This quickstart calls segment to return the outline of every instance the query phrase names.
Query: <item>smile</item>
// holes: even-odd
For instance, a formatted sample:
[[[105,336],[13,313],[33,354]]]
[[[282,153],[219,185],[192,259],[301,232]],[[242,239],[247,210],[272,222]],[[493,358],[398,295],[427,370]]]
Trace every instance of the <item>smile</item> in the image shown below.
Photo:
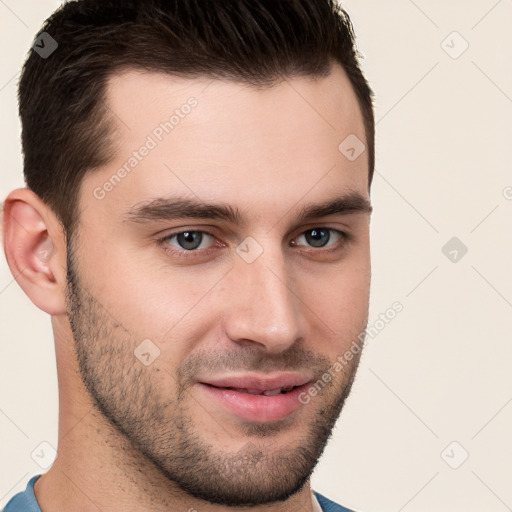
[[[208,403],[214,403],[227,412],[242,420],[259,423],[264,423],[282,420],[291,415],[304,405],[298,399],[301,392],[306,389],[312,379],[311,375],[292,373],[283,373],[271,375],[255,375],[225,376],[217,378],[209,378],[197,383],[196,387]]]

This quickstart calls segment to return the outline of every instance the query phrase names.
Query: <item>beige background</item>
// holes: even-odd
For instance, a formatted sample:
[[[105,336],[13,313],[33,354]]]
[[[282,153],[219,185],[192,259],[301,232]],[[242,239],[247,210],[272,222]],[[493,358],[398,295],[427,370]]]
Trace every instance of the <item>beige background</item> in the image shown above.
[[[313,480],[315,489],[361,512],[479,511],[494,512],[512,510],[512,411],[511,344],[512,282],[510,267],[512,252],[512,66],[512,0],[347,0],[344,4],[353,18],[368,77],[377,94],[377,171],[373,188],[373,272],[370,325],[397,300],[405,309],[369,341],[354,391]],[[0,509],[14,492],[21,490],[30,476],[42,471],[30,456],[43,440],[56,446],[57,393],[56,372],[49,318],[32,305],[12,278],[2,254],[0,261]],[[21,64],[39,25],[60,2],[47,0],[0,0],[0,107],[1,172],[0,191],[2,198],[13,188],[22,185],[19,133],[16,105],[16,83]],[[469,249],[461,258],[460,242]],[[455,236],[455,245],[441,250]]]

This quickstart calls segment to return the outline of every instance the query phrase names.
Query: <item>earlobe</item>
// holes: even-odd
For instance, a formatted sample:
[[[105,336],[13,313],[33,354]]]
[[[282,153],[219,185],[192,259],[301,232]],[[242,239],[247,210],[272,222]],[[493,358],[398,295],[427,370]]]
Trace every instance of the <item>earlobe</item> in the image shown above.
[[[4,250],[9,267],[13,276],[34,304],[42,310],[52,315],[65,314],[65,283],[66,271],[64,233],[55,215],[41,199],[29,189],[23,188],[11,192],[4,202],[2,221],[3,240]]]

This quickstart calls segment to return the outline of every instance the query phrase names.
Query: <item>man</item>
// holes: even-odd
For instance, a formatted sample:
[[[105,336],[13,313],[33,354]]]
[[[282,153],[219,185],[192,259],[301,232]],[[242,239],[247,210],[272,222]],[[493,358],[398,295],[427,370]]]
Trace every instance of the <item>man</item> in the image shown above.
[[[59,380],[59,435],[57,456],[50,470],[31,479],[25,492],[14,497],[4,511],[91,511],[341,511],[349,510],[310,490],[310,476],[323,451],[351,387],[361,350],[348,350],[360,342],[368,319],[370,187],[374,164],[374,123],[371,91],[359,68],[349,16],[329,0],[85,0],[63,4],[45,23],[24,66],[19,88],[26,187],[11,192],[3,204],[3,236],[6,258],[14,277],[36,306],[51,315]]]

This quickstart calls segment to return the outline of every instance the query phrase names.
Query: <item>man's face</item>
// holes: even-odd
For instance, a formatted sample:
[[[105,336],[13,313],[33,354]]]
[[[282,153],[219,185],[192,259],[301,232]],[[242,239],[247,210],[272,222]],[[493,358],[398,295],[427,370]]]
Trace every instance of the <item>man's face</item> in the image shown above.
[[[110,165],[87,174],[80,191],[81,216],[68,261],[69,318],[74,332],[81,375],[97,406],[143,458],[188,493],[208,501],[234,505],[266,503],[286,498],[300,489],[311,474],[339,414],[357,366],[357,356],[322,382],[322,391],[305,403],[304,395],[345,352],[367,324],[370,273],[368,211],[360,208],[368,197],[368,174],[366,153],[352,162],[337,147],[351,134],[364,141],[364,127],[357,101],[344,72],[337,66],[327,79],[294,78],[273,87],[259,90],[231,82],[181,79],[158,73],[126,72],[111,79],[106,102],[116,121],[115,158]],[[312,213],[311,209],[333,203],[330,208]]]

